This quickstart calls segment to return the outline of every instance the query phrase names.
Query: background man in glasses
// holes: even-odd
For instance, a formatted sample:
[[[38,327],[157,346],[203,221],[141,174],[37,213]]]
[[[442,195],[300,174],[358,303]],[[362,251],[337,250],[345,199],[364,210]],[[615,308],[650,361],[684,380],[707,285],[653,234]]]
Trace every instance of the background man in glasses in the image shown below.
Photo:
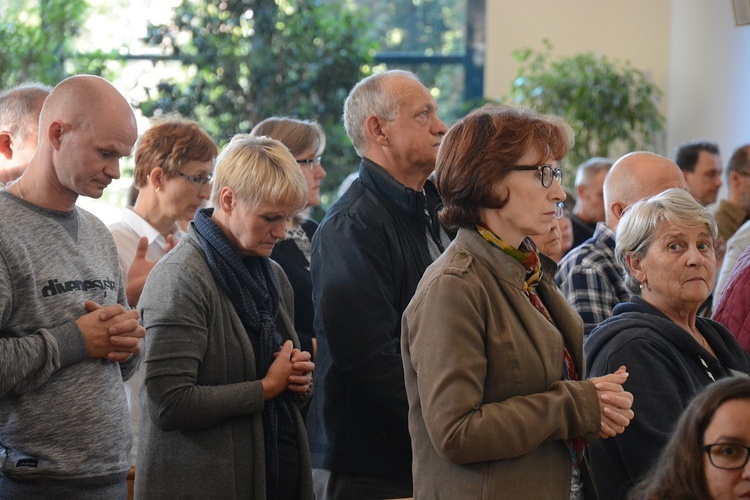
[[[410,72],[395,70],[372,75],[355,85],[346,101],[344,114],[347,133],[361,158],[359,177],[326,214],[312,241],[311,272],[315,313],[315,330],[318,343],[315,374],[316,394],[308,419],[317,498],[389,498],[412,497],[411,446],[407,420],[408,408],[400,346],[401,318],[425,269],[436,259],[450,240],[436,219],[436,211],[440,201],[436,189],[428,179],[434,169],[437,149],[447,128],[437,115],[437,103],[425,86]]]
[[[671,188],[686,188],[685,180],[678,166],[667,158],[648,152],[632,152],[617,160],[607,174],[604,182],[605,222],[597,224],[594,236],[578,247],[571,250],[561,261],[555,278],[557,284],[570,303],[582,317],[584,324],[584,338],[603,320],[611,316],[614,306],[629,299],[630,294],[624,284],[622,273],[614,257],[616,227],[625,209],[633,203]]]
[[[721,185],[722,164],[718,144],[704,141],[694,141],[679,146],[676,152],[675,161],[682,171],[686,181],[688,192],[700,203],[705,206],[715,202]]]
[[[737,263],[740,256],[750,244],[750,191],[750,143],[736,149],[727,165],[726,174],[728,189],[728,198],[721,200],[714,214],[718,228],[720,240],[722,237],[726,243],[726,251],[721,263],[717,263],[717,269],[720,269],[714,294],[718,302]]]
[[[720,237],[727,240],[746,222],[750,219],[750,143],[736,149],[728,162],[725,174],[728,188],[728,194],[726,199],[721,200],[714,214]]]

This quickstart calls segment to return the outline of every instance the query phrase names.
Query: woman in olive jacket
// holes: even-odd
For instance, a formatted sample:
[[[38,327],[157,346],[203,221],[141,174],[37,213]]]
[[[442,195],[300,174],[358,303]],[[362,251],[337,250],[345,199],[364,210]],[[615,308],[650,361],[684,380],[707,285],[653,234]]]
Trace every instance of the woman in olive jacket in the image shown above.
[[[529,110],[496,106],[473,112],[450,129],[443,141],[437,160],[437,183],[445,204],[440,218],[448,225],[460,227],[456,240],[426,272],[402,320],[402,345],[413,452],[414,498],[532,498],[561,499],[594,497],[583,452],[586,443],[622,432],[632,417],[632,396],[621,388],[628,375],[624,369],[598,379],[582,381],[584,371],[582,349],[582,321],[553,285],[554,262],[538,252],[528,236],[548,233],[557,212],[557,204],[564,199],[558,163],[569,148],[570,130],[558,117],[541,116]]]

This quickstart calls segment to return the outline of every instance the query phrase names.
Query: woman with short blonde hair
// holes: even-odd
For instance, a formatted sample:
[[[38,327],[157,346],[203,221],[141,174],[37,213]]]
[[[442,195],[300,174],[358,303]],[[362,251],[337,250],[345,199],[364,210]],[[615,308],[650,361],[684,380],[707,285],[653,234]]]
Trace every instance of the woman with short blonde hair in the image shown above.
[[[292,290],[281,268],[268,258],[276,242],[284,238],[284,223],[304,206],[308,196],[304,178],[292,155],[280,142],[264,137],[237,135],[218,156],[213,196],[215,208],[198,210],[187,236],[151,271],[139,306],[147,333],[142,416],[136,482],[137,499],[200,498],[313,499],[309,449],[301,410],[311,398],[313,365],[309,353],[301,350],[293,325]]]

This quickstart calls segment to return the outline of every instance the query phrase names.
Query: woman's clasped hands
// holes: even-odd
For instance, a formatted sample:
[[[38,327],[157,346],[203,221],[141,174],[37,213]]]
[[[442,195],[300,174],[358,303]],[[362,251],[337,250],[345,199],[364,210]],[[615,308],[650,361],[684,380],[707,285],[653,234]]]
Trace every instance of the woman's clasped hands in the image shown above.
[[[265,399],[269,400],[286,390],[288,390],[296,395],[304,395],[313,388],[312,374],[315,365],[311,360],[311,356],[309,352],[294,348],[292,342],[287,340],[275,355],[275,359],[262,381]]]
[[[623,385],[629,375],[625,366],[621,366],[617,371],[611,374],[590,379],[594,384],[597,390],[601,416],[601,422],[600,437],[604,439],[622,434],[634,416],[632,409],[633,397],[631,393],[624,390]]]

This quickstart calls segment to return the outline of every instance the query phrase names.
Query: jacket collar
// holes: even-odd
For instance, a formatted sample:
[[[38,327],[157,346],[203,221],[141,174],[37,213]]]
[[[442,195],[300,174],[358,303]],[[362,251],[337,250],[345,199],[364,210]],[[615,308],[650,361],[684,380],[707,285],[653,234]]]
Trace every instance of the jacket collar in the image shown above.
[[[526,279],[526,272],[522,264],[507,254],[489,244],[476,230],[469,228],[460,228],[456,240],[458,245],[471,248],[473,255],[498,278],[510,283],[521,290]],[[550,282],[556,273],[556,263],[545,255],[539,253],[543,275],[540,281]]]
[[[360,181],[367,187],[384,196],[401,210],[411,214],[423,214],[425,209],[425,194],[414,190],[402,184],[390,174],[382,167],[370,159],[363,157],[360,165],[359,176]],[[427,181],[425,185],[425,192],[430,189],[435,190],[430,181]]]

